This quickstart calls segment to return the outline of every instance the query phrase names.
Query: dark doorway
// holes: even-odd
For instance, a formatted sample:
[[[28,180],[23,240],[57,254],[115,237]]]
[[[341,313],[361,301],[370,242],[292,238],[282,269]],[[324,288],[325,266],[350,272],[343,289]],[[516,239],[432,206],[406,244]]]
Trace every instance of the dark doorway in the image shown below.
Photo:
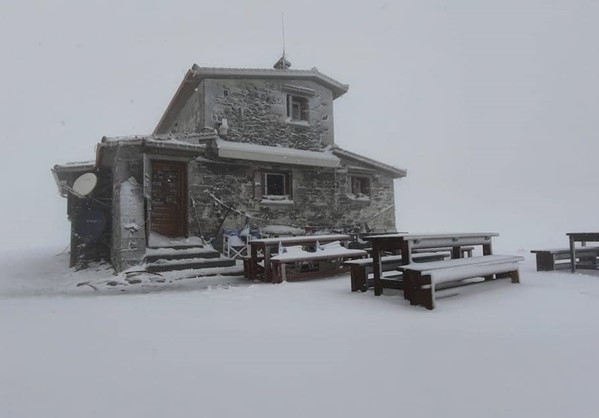
[[[187,235],[187,167],[186,163],[167,161],[152,160],[152,167],[151,194],[151,230],[161,235],[168,237],[182,237]]]

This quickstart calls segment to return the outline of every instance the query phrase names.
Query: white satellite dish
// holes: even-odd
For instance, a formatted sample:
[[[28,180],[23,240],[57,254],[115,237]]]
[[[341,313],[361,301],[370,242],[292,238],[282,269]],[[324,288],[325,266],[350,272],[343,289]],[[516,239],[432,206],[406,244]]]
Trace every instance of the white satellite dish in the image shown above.
[[[85,173],[77,178],[73,184],[72,189],[77,195],[83,196],[87,195],[93,191],[97,184],[97,176],[92,173]]]

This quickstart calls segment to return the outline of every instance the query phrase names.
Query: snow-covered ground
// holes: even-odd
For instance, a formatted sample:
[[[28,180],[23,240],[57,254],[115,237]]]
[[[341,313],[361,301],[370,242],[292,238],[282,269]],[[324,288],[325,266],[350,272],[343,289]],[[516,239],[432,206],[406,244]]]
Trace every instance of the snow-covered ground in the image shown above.
[[[537,273],[530,257],[521,267],[521,285],[513,285],[506,280],[447,291],[450,296],[439,300],[435,311],[413,307],[396,294],[350,293],[348,276],[276,285],[248,282],[232,276],[216,280],[193,279],[112,286],[75,286],[80,282],[105,283],[115,278],[104,265],[77,273],[67,268],[68,256],[55,249],[3,253],[0,262],[0,417],[355,417],[596,417],[599,413],[595,396],[599,369],[599,274]]]

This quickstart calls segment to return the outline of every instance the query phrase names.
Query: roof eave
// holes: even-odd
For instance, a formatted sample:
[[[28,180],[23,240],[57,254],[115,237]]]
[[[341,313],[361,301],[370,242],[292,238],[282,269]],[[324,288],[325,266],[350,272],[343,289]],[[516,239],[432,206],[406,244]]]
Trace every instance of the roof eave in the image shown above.
[[[339,158],[329,153],[316,151],[300,150],[292,148],[266,146],[254,144],[231,142],[220,139],[216,139],[214,144],[218,158],[249,161],[300,166],[308,166],[326,168],[337,168],[340,164]]]
[[[69,177],[78,175],[93,171],[96,169],[96,165],[94,161],[87,162],[61,164],[57,164],[52,167],[51,171],[59,192],[59,196],[67,198],[68,192],[65,186]]]
[[[389,174],[394,178],[401,178],[407,176],[407,170],[403,169],[380,162],[375,160],[346,150],[339,147],[334,147],[332,150],[333,154],[340,157],[344,157],[355,160],[359,162],[364,164],[369,165],[380,171],[383,171]]]

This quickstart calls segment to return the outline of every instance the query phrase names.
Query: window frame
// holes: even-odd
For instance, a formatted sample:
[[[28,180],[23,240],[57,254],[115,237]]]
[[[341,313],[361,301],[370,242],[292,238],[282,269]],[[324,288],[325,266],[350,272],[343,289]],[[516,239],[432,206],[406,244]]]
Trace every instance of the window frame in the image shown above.
[[[348,194],[352,199],[361,200],[370,200],[372,193],[372,179],[369,175],[357,174],[349,174]],[[358,191],[356,188],[356,183],[360,185],[357,187],[361,190]]]
[[[272,170],[260,170],[260,199],[267,201],[291,201],[293,197],[292,189],[291,176],[291,172]],[[268,193],[268,176],[275,176],[283,178],[282,184],[283,188],[283,193],[277,194]]]
[[[309,122],[309,99],[304,96],[293,94],[287,94],[286,99],[287,103],[287,117],[289,121],[296,122]],[[299,106],[299,118],[296,117],[297,115],[295,110],[295,106]]]

